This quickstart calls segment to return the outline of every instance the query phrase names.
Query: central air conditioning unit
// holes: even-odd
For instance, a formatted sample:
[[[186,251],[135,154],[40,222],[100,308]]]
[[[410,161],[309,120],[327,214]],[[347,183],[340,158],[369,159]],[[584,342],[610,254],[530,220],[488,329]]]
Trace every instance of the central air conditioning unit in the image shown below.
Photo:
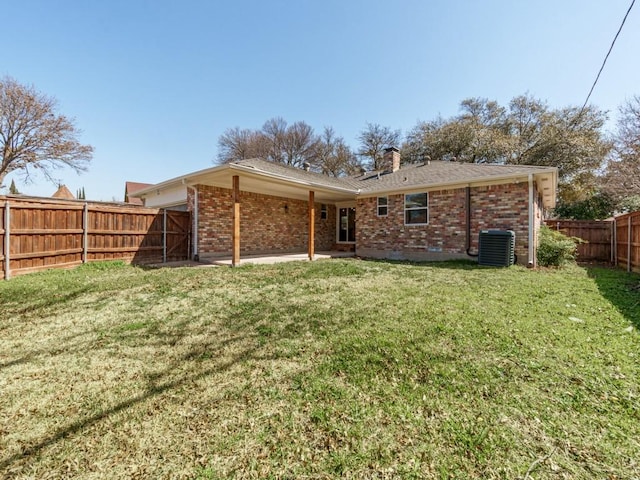
[[[515,264],[515,233],[510,230],[482,230],[479,235],[478,265],[491,266],[507,267]]]

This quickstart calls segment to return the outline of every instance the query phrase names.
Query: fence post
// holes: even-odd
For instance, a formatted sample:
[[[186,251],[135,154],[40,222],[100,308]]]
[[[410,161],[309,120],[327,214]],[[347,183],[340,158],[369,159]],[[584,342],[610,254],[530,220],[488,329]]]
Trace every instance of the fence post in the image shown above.
[[[163,211],[163,263],[167,263],[167,212],[165,208]]]
[[[83,246],[82,263],[88,263],[88,204],[86,201],[84,205],[83,216]]]
[[[628,229],[627,242],[627,271],[631,273],[631,269],[632,235],[632,215],[630,212],[627,217],[627,225]]]
[[[613,231],[612,232],[612,264],[617,267],[618,260],[617,257],[617,217],[614,217],[612,224]]]
[[[5,201],[4,222],[4,228],[5,232],[4,237],[4,252],[5,256],[4,277],[7,281],[10,277],[10,205],[9,200]]]

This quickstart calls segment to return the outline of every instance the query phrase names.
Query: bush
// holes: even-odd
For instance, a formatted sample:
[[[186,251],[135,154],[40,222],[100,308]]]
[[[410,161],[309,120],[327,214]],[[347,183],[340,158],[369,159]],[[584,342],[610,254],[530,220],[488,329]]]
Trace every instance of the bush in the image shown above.
[[[574,237],[570,237],[543,225],[540,230],[539,243],[537,251],[537,260],[539,266],[563,266],[569,263],[575,262],[578,244],[583,243],[584,240]]]

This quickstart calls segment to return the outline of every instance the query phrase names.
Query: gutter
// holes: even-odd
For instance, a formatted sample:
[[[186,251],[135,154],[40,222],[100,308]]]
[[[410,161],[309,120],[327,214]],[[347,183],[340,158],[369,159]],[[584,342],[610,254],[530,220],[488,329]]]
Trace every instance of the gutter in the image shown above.
[[[533,204],[534,198],[533,174],[529,174],[528,181],[529,196],[528,209],[528,221],[529,225],[528,232],[528,262],[527,266],[532,269],[535,265],[535,259],[534,252],[535,254],[534,237],[534,208]]]

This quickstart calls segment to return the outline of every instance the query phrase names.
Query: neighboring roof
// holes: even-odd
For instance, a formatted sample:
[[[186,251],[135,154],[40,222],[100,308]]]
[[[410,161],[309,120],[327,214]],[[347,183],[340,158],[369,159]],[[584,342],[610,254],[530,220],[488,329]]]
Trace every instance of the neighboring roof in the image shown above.
[[[247,159],[203,170],[166,181],[138,192],[141,197],[155,190],[170,188],[178,184],[206,184],[210,181],[214,184],[217,179],[228,178],[228,175],[243,172],[252,177],[262,177],[264,181],[274,181],[307,189],[318,188],[344,196],[370,196],[378,194],[408,191],[423,188],[430,189],[476,185],[526,181],[530,174],[544,185],[540,188],[545,206],[554,207],[557,178],[557,169],[553,167],[544,167],[520,165],[476,164],[438,161],[430,161],[425,163],[405,165],[395,172],[383,171],[369,172],[356,176],[338,178],[270,162],[260,159]],[[225,179],[223,185],[229,184]]]
[[[135,197],[131,197],[131,195],[146,188],[153,186],[153,184],[127,181],[125,184],[125,191],[124,202],[133,204],[138,205],[143,205],[142,199]]]
[[[68,188],[64,185],[60,185],[56,192],[52,195],[52,198],[69,199],[75,199],[75,197]]]

